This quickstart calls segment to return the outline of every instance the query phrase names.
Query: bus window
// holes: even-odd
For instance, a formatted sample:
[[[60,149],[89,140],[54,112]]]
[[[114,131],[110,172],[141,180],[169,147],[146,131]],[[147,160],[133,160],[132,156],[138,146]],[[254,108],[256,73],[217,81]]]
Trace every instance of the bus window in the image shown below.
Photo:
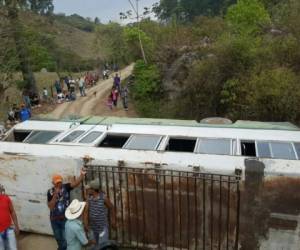
[[[295,148],[298,156],[298,160],[300,160],[300,143],[294,143]]]
[[[72,142],[86,131],[82,130],[77,130],[75,131],[74,131],[69,134],[60,141],[62,142]]]
[[[231,155],[231,139],[218,139],[206,138],[202,138],[198,141],[200,142],[197,147],[196,152],[206,154],[228,155]]]
[[[258,143],[257,141],[257,146],[258,156],[264,158],[272,158],[269,142],[265,142],[259,141]]]
[[[14,133],[14,140],[11,141],[18,142],[23,142],[32,131],[19,131],[15,130]]]
[[[162,136],[158,135],[133,135],[130,139],[128,143],[123,147],[127,149],[140,150],[156,150],[162,138]]]
[[[295,160],[296,158],[294,150],[291,143],[277,142],[270,142],[271,150],[272,150],[273,158],[284,159],[288,159]]]
[[[194,152],[195,144],[196,146],[196,139],[184,138],[170,138],[167,146],[165,150],[167,151],[180,152]]]
[[[242,156],[249,156],[254,157],[256,156],[256,152],[255,143],[254,141],[241,141],[241,152]]]
[[[46,144],[56,136],[61,133],[58,131],[35,131],[30,134],[30,136],[23,142],[27,143],[32,144]]]
[[[86,144],[88,144],[93,142],[102,135],[102,132],[97,131],[93,131],[91,132],[79,141],[79,143]]]
[[[99,144],[99,147],[117,148],[122,148],[125,144],[129,138],[131,136],[129,135],[107,135],[103,141]]]

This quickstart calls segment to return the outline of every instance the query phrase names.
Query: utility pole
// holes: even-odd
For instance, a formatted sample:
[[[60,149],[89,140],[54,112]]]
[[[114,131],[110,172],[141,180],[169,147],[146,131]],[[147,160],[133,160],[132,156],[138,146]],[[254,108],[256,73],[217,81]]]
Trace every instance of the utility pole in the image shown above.
[[[136,18],[138,26],[138,35],[140,47],[143,59],[145,64],[147,64],[147,61],[143,45],[141,37],[140,19],[139,10],[139,1],[141,0],[134,0],[136,1],[136,5],[134,7],[134,3],[133,5],[132,0],[128,0],[132,8],[136,15]]]

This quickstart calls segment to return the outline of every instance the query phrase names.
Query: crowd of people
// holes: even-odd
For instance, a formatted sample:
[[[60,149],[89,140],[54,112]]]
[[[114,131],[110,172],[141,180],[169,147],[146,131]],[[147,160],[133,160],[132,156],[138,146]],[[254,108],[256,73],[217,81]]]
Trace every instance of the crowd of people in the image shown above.
[[[55,90],[54,94],[51,88],[51,95],[50,97],[48,89],[44,87],[40,95],[36,93],[26,90],[23,91],[22,95],[23,99],[23,103],[19,106],[15,104],[11,106],[7,114],[7,122],[6,127],[11,127],[16,123],[25,121],[31,118],[32,113],[32,109],[36,107],[40,107],[42,103],[48,103],[53,102],[59,104],[68,101],[74,101],[77,97],[77,92],[82,97],[86,97],[86,89],[95,85],[99,79],[99,75],[94,72],[88,72],[81,76],[76,79],[71,76],[66,76],[56,80],[53,86]],[[131,77],[126,84],[121,85],[121,78],[117,72],[113,78],[113,84],[107,100],[107,105],[111,111],[112,110],[118,107],[118,103],[122,103],[122,105],[125,111],[128,111],[129,93],[129,87],[133,81]],[[103,78],[109,78],[109,70],[105,69],[103,72]]]
[[[129,89],[130,79],[129,81],[126,85],[122,86],[121,81],[121,79],[118,73],[116,73],[116,74],[113,81],[113,85],[107,100],[107,105],[112,111],[112,109],[117,107],[119,99],[121,99],[123,107],[125,111],[128,111],[128,107],[129,91],[128,87]]]
[[[61,103],[65,101],[72,101],[76,100],[77,94],[76,95],[77,89],[79,92],[81,97],[87,96],[86,95],[86,88],[92,87],[96,85],[96,84],[99,79],[99,75],[95,72],[88,72],[80,77],[79,77],[75,79],[74,80],[72,76],[66,76],[59,79],[61,80],[56,80],[54,84],[55,92],[56,90],[56,99],[57,103]]]
[[[100,184],[98,179],[90,181],[84,188],[84,202],[77,199],[71,200],[70,192],[81,184],[86,174],[85,168],[82,168],[80,176],[70,183],[64,183],[61,175],[57,174],[53,175],[52,180],[53,186],[47,192],[47,202],[50,212],[50,222],[53,232],[53,234],[58,246],[57,250],[80,250],[84,247],[91,250],[114,249],[118,249],[116,243],[109,240],[109,226],[115,227],[115,217],[113,206],[111,202],[105,194],[100,188]],[[17,246],[16,235],[19,235],[19,226],[17,217],[11,199],[5,193],[4,187],[0,185],[0,250],[16,250]],[[112,219],[110,226],[108,220],[108,209]]]
[[[21,106],[17,106],[16,104],[13,104],[11,108],[9,110],[7,115],[8,117],[8,122],[12,124],[14,124],[18,122],[22,122],[27,120],[30,119],[31,115],[31,109],[25,106],[25,104],[21,104]]]

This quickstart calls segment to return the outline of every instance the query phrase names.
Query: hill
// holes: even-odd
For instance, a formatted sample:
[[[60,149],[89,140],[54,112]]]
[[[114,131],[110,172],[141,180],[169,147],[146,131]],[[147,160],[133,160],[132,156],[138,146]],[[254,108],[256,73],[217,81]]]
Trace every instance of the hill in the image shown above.
[[[20,17],[24,30],[24,35],[31,65],[34,71],[39,91],[44,87],[49,88],[58,77],[58,74],[62,75],[71,74],[75,76],[74,72],[79,72],[92,70],[98,65],[102,58],[101,54],[95,52],[94,45],[96,35],[93,30],[85,30],[85,26],[89,25],[94,28],[94,23],[87,20],[77,15],[70,17],[63,17],[55,15],[51,16],[44,16],[33,13],[29,11],[22,11]],[[3,60],[1,52],[4,55],[5,50],[12,54],[5,60],[9,66],[13,64],[9,60],[16,64],[8,72],[4,64],[0,68],[1,76],[5,76],[7,73],[15,72],[9,88],[5,90],[2,89],[0,94],[1,98],[0,105],[0,119],[6,118],[6,112],[9,106],[13,103],[21,104],[21,91],[22,87],[21,74],[17,73],[19,69],[16,49],[12,40],[6,40],[2,36],[1,39],[5,41],[4,46],[0,52],[0,59]],[[0,33],[10,29],[8,25],[0,25]],[[5,77],[1,77],[0,81],[3,81],[2,86],[6,85]],[[40,73],[42,68],[47,68],[48,73]]]
[[[51,36],[54,40],[55,45],[59,48],[73,53],[83,59],[92,59],[101,58],[101,55],[95,53],[93,48],[93,44],[95,39],[95,34],[92,30],[84,31],[84,26],[90,24],[93,28],[93,23],[86,20],[84,18],[77,15],[76,14],[77,18],[71,18],[54,15],[53,17],[47,17],[35,14],[31,12],[24,12],[20,14],[23,21],[24,19],[24,24],[28,29],[37,31],[41,35]],[[78,22],[78,19],[83,20],[82,28],[80,30],[80,22]],[[43,44],[46,46],[48,44]]]

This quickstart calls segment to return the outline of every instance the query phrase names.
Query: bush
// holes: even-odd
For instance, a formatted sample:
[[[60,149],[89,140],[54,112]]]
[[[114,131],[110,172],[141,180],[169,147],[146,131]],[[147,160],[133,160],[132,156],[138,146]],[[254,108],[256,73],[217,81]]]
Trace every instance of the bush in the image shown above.
[[[161,78],[160,73],[156,65],[151,64],[147,65],[141,60],[136,62],[134,70],[134,75],[136,76],[134,84],[132,90],[132,95],[135,102],[138,110],[141,115],[148,117],[158,117],[159,115],[160,103],[160,99],[162,95],[162,91]]]
[[[253,74],[249,82],[249,96],[248,100],[250,101],[249,106],[251,111],[255,114],[255,118],[260,120],[283,121],[290,121],[299,122],[300,117],[300,113],[299,109],[300,105],[300,100],[299,77],[294,72],[287,68],[275,68],[277,69],[265,70],[257,74]]]

